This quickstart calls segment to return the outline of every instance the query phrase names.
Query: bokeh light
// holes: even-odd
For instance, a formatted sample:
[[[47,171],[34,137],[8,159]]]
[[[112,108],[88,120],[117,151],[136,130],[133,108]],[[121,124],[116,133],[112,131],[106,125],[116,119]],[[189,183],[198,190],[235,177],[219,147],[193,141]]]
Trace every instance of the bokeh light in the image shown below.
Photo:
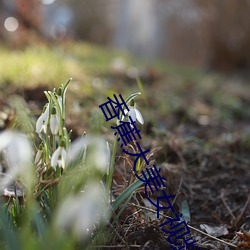
[[[64,25],[60,24],[56,24],[57,25],[53,25],[51,28],[50,33],[53,38],[53,39],[58,40],[62,39],[66,36],[67,32],[66,27]]]
[[[5,19],[4,24],[5,29],[10,32],[13,32],[17,30],[19,25],[18,22],[19,21],[15,18],[13,17],[9,17]]]
[[[41,0],[42,4],[46,5],[50,5],[50,4],[54,3],[55,0],[42,0],[42,2]]]

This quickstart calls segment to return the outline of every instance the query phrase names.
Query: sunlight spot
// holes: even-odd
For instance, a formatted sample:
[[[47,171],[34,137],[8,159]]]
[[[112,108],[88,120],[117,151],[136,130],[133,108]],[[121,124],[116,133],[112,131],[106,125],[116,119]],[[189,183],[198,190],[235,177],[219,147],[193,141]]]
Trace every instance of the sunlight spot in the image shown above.
[[[9,18],[6,18],[4,22],[4,26],[7,31],[12,32],[16,31],[18,27],[18,20],[16,18],[12,17],[7,17]]]

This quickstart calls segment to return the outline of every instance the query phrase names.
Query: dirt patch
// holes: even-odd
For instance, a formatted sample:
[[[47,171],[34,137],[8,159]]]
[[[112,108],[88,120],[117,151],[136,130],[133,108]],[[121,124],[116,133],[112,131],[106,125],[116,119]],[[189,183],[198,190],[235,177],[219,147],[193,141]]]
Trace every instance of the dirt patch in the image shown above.
[[[227,232],[215,237],[237,245],[240,240],[236,235],[237,231],[250,230],[250,157],[249,153],[250,147],[249,106],[250,101],[245,94],[250,88],[245,84],[245,90],[238,93],[236,98],[230,92],[226,93],[224,84],[222,99],[227,93],[230,100],[221,100],[218,96],[219,91],[217,87],[207,92],[195,87],[189,83],[182,87],[170,83],[163,85],[162,81],[153,85],[147,85],[146,94],[148,98],[148,104],[144,110],[152,114],[153,122],[146,118],[146,129],[142,130],[145,136],[142,140],[142,146],[151,150],[162,147],[154,156],[156,163],[163,168],[163,174],[167,181],[167,194],[176,196],[175,209],[180,215],[182,202],[186,200],[189,206],[189,211],[191,216],[190,225],[200,230],[204,224],[208,225],[212,228],[222,226]],[[166,234],[160,229],[159,225],[163,219],[157,220],[155,214],[142,207],[150,208],[145,201],[144,187],[142,187],[135,194],[113,229],[114,236],[104,249],[118,247],[115,249],[171,249]],[[114,177],[114,194],[119,195],[126,187],[132,176],[131,164],[120,151],[120,155],[117,159],[116,170]],[[27,100],[32,110],[41,109],[46,101],[43,92],[47,87],[41,87],[32,89],[19,89],[11,92],[19,93]],[[217,249],[232,249],[227,245],[212,239],[192,229],[192,237],[197,241],[200,250]],[[82,117],[75,116],[74,123],[77,131],[81,131]],[[190,91],[185,96],[185,89]],[[192,95],[192,103],[188,102]],[[130,205],[135,203],[138,207]],[[81,98],[79,92],[77,97]]]

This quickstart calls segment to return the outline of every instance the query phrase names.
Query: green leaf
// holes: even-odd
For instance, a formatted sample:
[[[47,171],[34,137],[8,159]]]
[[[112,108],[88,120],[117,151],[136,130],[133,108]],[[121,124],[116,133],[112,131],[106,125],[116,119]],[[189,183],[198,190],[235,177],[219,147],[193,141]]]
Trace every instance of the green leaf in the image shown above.
[[[132,192],[127,199],[120,210],[119,211],[113,221],[112,224],[115,224],[118,219],[119,218],[121,214],[124,210],[129,202],[133,195],[133,192]]]
[[[0,210],[0,226],[2,229],[4,236],[6,245],[6,249],[9,250],[21,250],[21,247],[18,236],[16,232],[13,227],[12,228],[8,220],[8,216],[7,213],[2,210],[2,207]]]
[[[139,158],[136,165],[136,171],[139,172],[141,168],[141,159]]]
[[[132,94],[128,97],[127,97],[126,101],[125,99],[126,104],[129,104],[130,101],[139,95],[141,95],[141,92],[137,92]]]
[[[62,95],[65,96],[68,86],[72,79],[71,77],[63,87],[62,91]]]
[[[38,230],[38,234],[41,238],[41,236],[44,236],[45,230],[45,224],[44,220],[42,216],[38,211],[34,211],[33,218],[34,223],[36,226],[37,232]]]
[[[132,196],[133,192],[141,186],[144,182],[143,182],[138,179],[121,193],[116,200],[112,203],[112,207],[115,212],[118,208],[124,201],[125,200],[131,195],[130,199]],[[146,174],[147,178],[149,177]]]

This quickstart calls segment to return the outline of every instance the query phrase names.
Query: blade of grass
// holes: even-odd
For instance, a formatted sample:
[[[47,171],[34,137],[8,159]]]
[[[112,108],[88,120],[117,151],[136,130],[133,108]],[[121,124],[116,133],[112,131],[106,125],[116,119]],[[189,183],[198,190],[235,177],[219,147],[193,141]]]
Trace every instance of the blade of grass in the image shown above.
[[[124,200],[128,198],[131,194],[143,184],[145,183],[143,182],[142,181],[138,179],[121,193],[116,200],[112,203],[112,207],[115,212],[121,204],[122,204]],[[146,174],[147,179],[148,178],[148,174]]]
[[[127,205],[132,197],[133,195],[133,191],[129,196],[127,200],[125,202],[122,207],[117,214],[114,219],[112,223],[113,226],[119,218],[121,214],[127,206]]]
[[[17,250],[21,250],[19,239],[17,236],[18,236],[14,230],[10,225],[8,221],[7,215],[8,214],[3,212],[2,207],[0,210],[0,227],[1,227],[3,231],[6,244],[6,249],[9,250],[13,250],[13,249]]]

